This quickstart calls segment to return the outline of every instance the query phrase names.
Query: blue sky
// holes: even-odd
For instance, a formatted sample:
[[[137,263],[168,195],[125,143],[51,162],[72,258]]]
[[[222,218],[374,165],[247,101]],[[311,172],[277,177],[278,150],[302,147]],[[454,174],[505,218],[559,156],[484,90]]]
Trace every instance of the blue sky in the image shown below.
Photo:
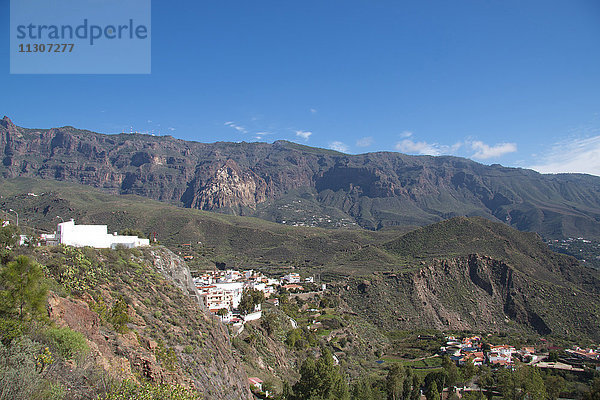
[[[204,142],[225,141],[273,141],[281,139],[353,153],[377,151],[398,151],[411,154],[453,154],[489,164],[529,167],[545,172],[584,172],[600,175],[600,2],[595,0],[401,1],[312,0],[294,1],[152,1],[152,73],[148,75],[9,75],[9,30],[2,29],[0,85],[0,114],[9,115],[18,126],[47,127],[70,125],[105,133],[137,131]],[[1,0],[0,26],[9,26],[8,0]]]

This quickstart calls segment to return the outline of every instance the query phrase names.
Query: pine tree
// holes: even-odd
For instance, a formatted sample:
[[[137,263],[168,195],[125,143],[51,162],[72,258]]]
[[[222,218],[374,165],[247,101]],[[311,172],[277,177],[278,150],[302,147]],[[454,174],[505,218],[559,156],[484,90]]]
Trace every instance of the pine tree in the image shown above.
[[[404,368],[399,364],[393,364],[390,368],[386,377],[386,386],[387,396],[388,400],[399,400],[404,398],[403,393],[404,388],[405,372]]]
[[[348,387],[337,366],[334,365],[332,354],[328,349],[323,349],[321,357],[317,360],[310,358],[305,359],[301,366],[300,371],[301,376],[299,380],[293,387],[294,399],[301,400],[322,400],[326,399],[331,400],[349,400],[350,397]]]
[[[427,400],[440,400],[440,394],[438,390],[437,383],[435,382],[433,382],[430,389],[427,393],[426,396]]]
[[[413,400],[419,400],[420,398],[420,391],[421,381],[418,375],[414,374],[413,373],[412,382],[412,387],[410,395],[410,399]]]
[[[44,317],[47,292],[42,269],[38,264],[27,257],[21,255],[14,261],[8,263],[0,272],[0,284],[3,290],[0,293],[0,315],[5,318],[14,318],[22,323],[30,319],[39,319]]]

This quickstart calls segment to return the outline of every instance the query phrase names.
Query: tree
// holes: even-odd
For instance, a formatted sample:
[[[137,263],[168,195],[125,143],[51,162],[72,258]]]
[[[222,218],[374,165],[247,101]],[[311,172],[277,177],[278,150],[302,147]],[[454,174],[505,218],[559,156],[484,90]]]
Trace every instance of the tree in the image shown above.
[[[559,399],[558,398],[560,394],[566,387],[566,382],[564,378],[558,375],[548,375],[545,380],[545,384],[548,397],[551,400]]]
[[[285,381],[284,380],[281,394],[280,394],[275,398],[278,400],[293,400],[293,393],[289,383]]]
[[[492,373],[491,369],[487,366],[481,366],[480,369],[479,375],[477,379],[478,384],[480,388],[480,393],[482,392],[482,388],[486,390],[486,397],[490,398],[492,397],[491,393],[491,389],[494,387],[495,383]]]
[[[287,332],[286,339],[285,343],[289,346],[292,347],[297,347],[301,349],[300,342],[302,338],[302,332],[300,328],[296,328]]]
[[[485,396],[479,391],[472,391],[468,392],[463,392],[463,396],[462,399],[465,400],[485,400]]]
[[[144,233],[137,229],[129,228],[125,228],[124,230],[120,232],[120,235],[129,236],[136,236],[139,238],[148,238],[148,235],[145,235]]]
[[[418,375],[417,374],[413,374],[412,379],[412,386],[410,396],[410,400],[419,400],[420,398],[420,391],[421,381]]]
[[[536,400],[546,400],[546,389],[542,378],[538,368],[529,366],[519,367],[515,372],[507,369],[500,371],[499,376],[499,388],[503,398],[507,400],[521,399]]]
[[[275,314],[271,312],[267,312],[269,313],[263,313],[263,315],[261,319],[261,325],[266,332],[268,336],[271,336],[274,332],[276,328],[277,324],[275,318]]]
[[[228,308],[221,308],[217,311],[217,315],[221,317],[227,316],[226,315],[230,312],[226,309]]]
[[[435,382],[437,389],[441,391],[446,387],[446,383],[448,380],[448,376],[446,372],[442,370],[442,371],[431,372],[425,376],[425,391],[428,392],[430,391]]]
[[[436,382],[433,382],[429,390],[427,391],[426,396],[427,400],[440,400],[440,395]]]
[[[468,359],[465,363],[460,370],[461,377],[463,382],[468,382],[475,374],[475,367],[472,359]]]
[[[503,399],[507,400],[511,400],[518,399],[519,385],[517,381],[517,377],[515,373],[508,369],[503,369],[498,372],[497,376],[498,384],[498,388],[501,394]]]
[[[386,378],[386,386],[387,398],[390,400],[398,400],[404,398],[403,394],[404,390],[404,383],[406,376],[404,367],[401,365],[396,363],[391,366],[388,371]]]
[[[299,380],[292,388],[294,393],[293,399],[300,400],[349,400],[350,398],[348,387],[337,366],[334,365],[332,353],[327,349],[323,349],[321,356],[317,361],[311,357],[305,359],[301,366],[300,371],[301,376]]]
[[[117,332],[122,333],[128,333],[127,323],[130,322],[130,317],[128,311],[128,306],[125,300],[121,295],[119,297],[111,309],[110,314],[110,321]]]
[[[15,246],[17,242],[19,232],[17,227],[13,225],[2,226],[4,221],[0,220],[0,246],[2,249],[11,248]]]
[[[25,256],[21,255],[14,261],[8,263],[0,272],[0,283],[2,290],[0,293],[0,316],[7,318],[16,318],[21,323],[30,319],[42,319],[46,311],[45,306],[46,302],[47,290],[44,280],[43,272],[40,265]]]
[[[13,225],[2,226],[3,222],[4,221],[0,220],[0,263],[6,263],[10,260],[11,254],[11,249],[16,245],[18,238],[18,228]]]
[[[522,397],[531,400],[545,400],[547,396],[546,390],[543,379],[540,373],[540,368],[530,366],[520,367],[517,371],[519,381],[521,384],[522,392],[521,390]]]
[[[446,373],[447,373],[447,377],[446,386],[451,387],[456,385],[460,379],[460,373],[455,363],[445,354],[442,358],[442,366]]]
[[[352,387],[352,400],[377,400],[373,396],[373,392],[370,379],[368,378],[363,378],[354,383]]]
[[[264,292],[253,289],[247,288],[243,291],[241,300],[238,307],[240,312],[244,315],[246,315],[254,311],[256,305],[261,304],[264,299]]]
[[[593,381],[587,393],[585,393],[583,399],[586,400],[600,400],[600,377],[596,377]]]

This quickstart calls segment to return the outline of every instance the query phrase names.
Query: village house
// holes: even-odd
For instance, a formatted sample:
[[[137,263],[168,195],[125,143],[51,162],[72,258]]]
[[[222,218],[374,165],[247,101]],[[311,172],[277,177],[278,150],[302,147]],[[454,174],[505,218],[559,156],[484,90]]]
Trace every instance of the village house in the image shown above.
[[[565,349],[565,352],[574,357],[586,360],[600,360],[600,352],[599,350],[587,349],[583,349],[579,347],[575,347],[572,349]]]
[[[263,384],[264,382],[260,379],[256,377],[249,377],[248,380],[250,387],[253,388],[258,391],[262,392],[263,390]]]
[[[296,284],[301,282],[301,278],[299,274],[297,273],[289,273],[291,274],[284,275],[282,278],[282,282],[284,282],[284,281],[290,284]]]
[[[470,362],[477,366],[483,365],[487,361],[490,365],[499,367],[502,366],[507,367],[514,364],[513,355],[528,356],[532,359],[535,349],[532,347],[525,347],[518,352],[513,346],[504,345],[492,346],[490,350],[486,355],[483,350],[482,341],[479,336],[466,337],[460,340],[452,336],[446,337],[446,344],[440,348],[441,353],[447,355],[458,364],[462,364]]]
[[[492,346],[488,354],[488,361],[491,365],[498,366],[509,366],[513,364],[512,354],[517,350],[514,347],[506,345],[500,345],[496,346]]]
[[[57,224],[57,231],[53,234],[45,234],[40,237],[47,245],[53,245],[60,244],[77,247],[111,248],[113,249],[118,247],[133,248],[143,246],[149,246],[149,239],[140,238],[136,236],[129,236],[119,235],[116,233],[109,235],[107,225],[76,225],[73,219],[69,221]]]
[[[286,290],[293,291],[300,291],[304,290],[304,287],[300,285],[296,284],[286,284],[281,287],[285,288]]]

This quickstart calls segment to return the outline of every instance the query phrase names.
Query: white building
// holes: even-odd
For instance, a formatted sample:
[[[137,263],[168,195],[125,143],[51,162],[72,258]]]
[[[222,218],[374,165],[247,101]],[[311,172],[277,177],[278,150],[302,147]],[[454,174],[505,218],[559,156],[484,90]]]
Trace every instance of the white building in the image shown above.
[[[237,309],[241,300],[243,292],[244,286],[244,282],[228,282],[224,283],[215,283],[212,285],[219,289],[223,290],[224,296],[224,301],[230,305],[229,309]]]
[[[55,235],[55,241],[61,244],[77,247],[84,247],[86,246],[98,248],[116,248],[118,245],[126,248],[132,248],[142,246],[149,246],[149,239],[143,239],[136,236],[125,236],[114,234],[108,234],[108,230],[107,225],[75,225],[74,221],[72,218],[70,221],[59,223]],[[46,239],[52,240],[47,235]]]
[[[287,275],[284,275],[282,279],[290,284],[299,283],[301,282],[301,278],[299,274],[297,273],[291,273]]]
[[[199,291],[204,303],[209,310],[216,313],[220,309],[224,308],[230,311],[238,308],[242,295],[244,286],[243,282],[229,282],[225,283],[214,283],[210,285],[202,285],[196,286]]]

